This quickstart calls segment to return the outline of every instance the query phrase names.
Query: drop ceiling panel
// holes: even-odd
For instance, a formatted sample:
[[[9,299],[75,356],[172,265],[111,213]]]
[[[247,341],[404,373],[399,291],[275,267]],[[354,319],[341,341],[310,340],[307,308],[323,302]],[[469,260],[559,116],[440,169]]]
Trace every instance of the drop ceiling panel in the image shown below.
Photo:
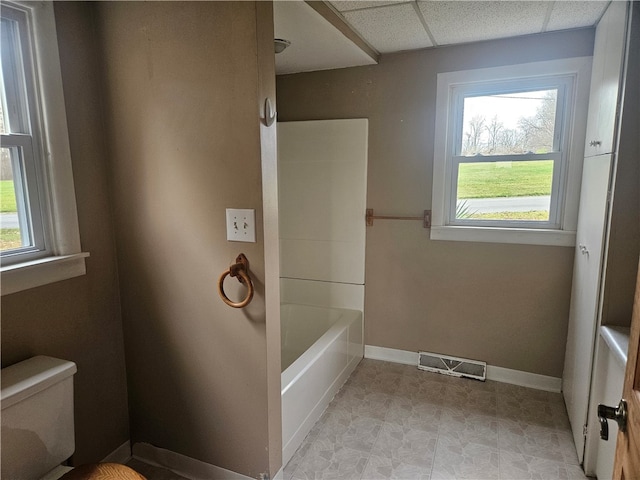
[[[342,12],[345,18],[361,35],[365,40],[381,53],[387,53],[433,46],[420,19],[411,3],[403,3],[384,7]]]
[[[428,47],[512,37],[549,31],[595,26],[610,2],[599,0],[558,0],[554,1],[526,0],[473,1],[461,0],[340,0],[329,2],[338,16],[342,17],[359,36],[382,54]],[[274,5],[275,37],[289,39],[293,44],[281,54],[276,55],[276,70],[278,74],[349,67],[376,63],[373,59],[359,48],[329,22],[302,0],[275,0]]]
[[[274,6],[274,30],[275,38],[282,38],[290,41],[291,45],[281,53],[276,55],[276,74],[282,74],[341,68],[353,66],[376,64],[376,62],[307,4],[301,1],[275,1]]]
[[[606,1],[556,1],[553,6],[547,29],[548,30],[558,30],[576,28],[593,25],[600,19],[608,4]]]
[[[507,1],[427,1],[417,3],[437,45],[471,42],[537,33],[542,32],[548,7],[552,6],[551,2]]]

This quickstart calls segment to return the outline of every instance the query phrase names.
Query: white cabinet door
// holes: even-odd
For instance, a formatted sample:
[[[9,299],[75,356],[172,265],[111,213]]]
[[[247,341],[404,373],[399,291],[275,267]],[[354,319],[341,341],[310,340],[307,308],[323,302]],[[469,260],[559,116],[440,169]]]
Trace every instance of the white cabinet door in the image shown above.
[[[585,158],[584,162],[576,242],[571,303],[563,379],[563,392],[579,460],[583,457],[585,440],[583,434],[583,427],[586,423],[596,328],[601,279],[604,240],[607,222],[608,196],[613,154]]]
[[[595,38],[589,106],[585,151],[585,156],[589,156],[612,153],[614,145],[614,137],[617,114],[620,80],[624,57],[624,49],[626,33],[628,2],[611,2],[611,3],[598,25]]]

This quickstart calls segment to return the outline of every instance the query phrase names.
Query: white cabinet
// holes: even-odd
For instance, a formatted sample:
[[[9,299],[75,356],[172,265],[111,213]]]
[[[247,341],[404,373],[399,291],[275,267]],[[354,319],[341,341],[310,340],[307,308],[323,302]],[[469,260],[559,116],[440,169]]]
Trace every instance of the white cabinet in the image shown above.
[[[595,338],[602,295],[604,254],[610,230],[610,192],[616,175],[617,157],[616,147],[618,132],[619,99],[622,82],[627,33],[627,19],[629,2],[611,2],[597,28],[594,50],[585,153],[576,237],[576,247],[563,380],[563,392],[579,460],[583,459],[585,443],[584,429],[586,425],[592,374]],[[634,78],[627,78],[627,85],[635,82]]]
[[[563,378],[563,393],[579,459],[582,460],[585,442],[582,427],[586,424],[591,376],[593,349],[595,339],[602,267],[602,255],[607,225],[607,201],[613,154],[585,158],[584,162],[578,223],[576,239],[577,247],[575,251],[572,292]]]
[[[585,157],[613,152],[621,75],[624,57],[624,48],[626,33],[628,3],[623,1],[611,3],[598,25],[595,39],[586,140],[585,151]]]

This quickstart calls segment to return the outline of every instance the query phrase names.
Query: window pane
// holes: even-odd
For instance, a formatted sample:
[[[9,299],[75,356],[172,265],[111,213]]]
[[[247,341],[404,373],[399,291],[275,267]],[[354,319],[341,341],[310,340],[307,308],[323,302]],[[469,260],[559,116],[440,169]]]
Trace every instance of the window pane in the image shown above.
[[[9,133],[9,128],[8,119],[5,114],[6,110],[5,104],[6,106],[6,99],[5,90],[3,86],[4,85],[0,85],[0,100],[0,134],[4,134]]]
[[[31,246],[30,231],[26,197],[24,195],[23,183],[20,178],[19,157],[19,149],[1,147],[0,152],[0,251],[4,252],[21,248]]]
[[[455,219],[486,220],[535,221],[549,221],[550,203],[554,160],[540,160],[538,161],[492,162],[459,163]]]
[[[17,133],[30,134],[28,101],[26,92],[25,65],[21,47],[19,22],[2,17],[0,26],[1,72],[0,78],[2,119],[2,133]]]
[[[548,153],[554,151],[554,136],[558,90],[552,89],[513,93],[508,93],[468,97],[464,97],[462,135],[459,150],[462,156],[485,155],[502,155],[532,153]]]

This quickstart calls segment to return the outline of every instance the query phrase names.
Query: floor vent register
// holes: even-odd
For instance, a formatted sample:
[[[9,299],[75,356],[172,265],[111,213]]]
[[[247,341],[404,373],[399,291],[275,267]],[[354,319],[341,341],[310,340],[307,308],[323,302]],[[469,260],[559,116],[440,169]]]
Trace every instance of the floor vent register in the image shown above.
[[[428,352],[419,352],[419,356],[418,369],[452,376],[470,378],[483,381],[486,381],[486,362],[460,358]]]

